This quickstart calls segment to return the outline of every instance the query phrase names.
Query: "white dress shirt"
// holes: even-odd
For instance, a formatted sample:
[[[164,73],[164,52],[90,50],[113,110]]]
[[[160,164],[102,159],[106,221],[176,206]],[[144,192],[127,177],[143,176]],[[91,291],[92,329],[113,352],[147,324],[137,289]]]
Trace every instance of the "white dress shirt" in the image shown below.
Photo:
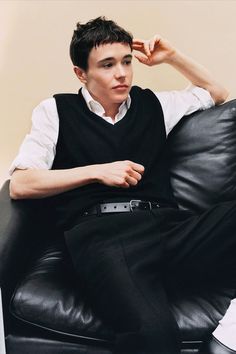
[[[25,138],[19,150],[19,152],[12,164],[9,171],[11,175],[15,169],[51,169],[54,160],[59,130],[59,120],[55,98],[48,98],[40,103],[34,110],[32,116],[32,125],[31,132]],[[154,92],[160,102],[162,107],[167,135],[183,116],[188,115],[198,110],[203,110],[209,108],[215,104],[208,91],[190,84],[186,89],[177,91],[172,91]],[[131,98],[129,95],[127,100],[120,105],[119,110],[114,120],[112,118],[105,115],[105,111],[101,104],[93,99],[87,89],[83,86],[82,94],[90,110],[110,123],[115,124],[124,117],[131,104]]]

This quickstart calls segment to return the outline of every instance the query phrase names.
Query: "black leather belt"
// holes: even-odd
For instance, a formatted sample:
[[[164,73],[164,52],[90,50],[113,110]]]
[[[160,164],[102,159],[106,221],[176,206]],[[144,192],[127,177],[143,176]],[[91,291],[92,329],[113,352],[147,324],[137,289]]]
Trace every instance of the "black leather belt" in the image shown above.
[[[157,202],[144,201],[140,200],[131,200],[128,202],[115,202],[103,203],[96,205],[85,211],[81,216],[98,215],[105,213],[117,213],[130,212],[150,210],[160,208],[167,207],[171,207],[171,205]]]

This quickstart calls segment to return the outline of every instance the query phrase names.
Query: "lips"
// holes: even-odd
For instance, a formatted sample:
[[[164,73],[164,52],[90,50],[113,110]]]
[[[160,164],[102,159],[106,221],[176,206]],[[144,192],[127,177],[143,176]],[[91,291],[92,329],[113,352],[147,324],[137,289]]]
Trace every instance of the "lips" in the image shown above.
[[[128,85],[118,85],[114,87],[112,88],[114,89],[127,89],[128,87]]]

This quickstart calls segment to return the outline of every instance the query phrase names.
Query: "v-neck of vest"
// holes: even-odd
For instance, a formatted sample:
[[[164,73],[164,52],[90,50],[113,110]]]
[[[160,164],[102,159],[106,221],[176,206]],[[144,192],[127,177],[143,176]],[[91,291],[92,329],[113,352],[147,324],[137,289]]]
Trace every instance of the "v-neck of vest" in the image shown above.
[[[93,112],[89,109],[80,89],[78,93],[78,97],[81,101],[86,114],[87,113],[88,113],[87,116],[92,119],[95,119],[105,126],[106,126],[111,129],[115,129],[123,125],[127,120],[130,115],[130,114],[133,109],[133,100],[132,98],[130,106],[128,109],[124,117],[120,120],[114,124],[112,124],[110,123],[100,116]]]

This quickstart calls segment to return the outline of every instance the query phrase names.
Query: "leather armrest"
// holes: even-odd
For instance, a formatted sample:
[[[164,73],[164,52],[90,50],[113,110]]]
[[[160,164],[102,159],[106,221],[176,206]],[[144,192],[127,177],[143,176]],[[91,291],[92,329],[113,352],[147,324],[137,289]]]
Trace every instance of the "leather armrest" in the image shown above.
[[[197,111],[181,120],[169,135],[168,139],[171,182],[176,200],[181,208],[190,210],[197,213],[200,213],[215,204],[236,199],[236,98],[223,104],[203,111]]]
[[[9,181],[6,181],[0,192],[0,287],[4,288],[9,287],[25,265],[29,257],[30,247],[32,243],[32,227],[34,223],[34,208],[33,204],[26,200],[14,201],[9,197]]]

